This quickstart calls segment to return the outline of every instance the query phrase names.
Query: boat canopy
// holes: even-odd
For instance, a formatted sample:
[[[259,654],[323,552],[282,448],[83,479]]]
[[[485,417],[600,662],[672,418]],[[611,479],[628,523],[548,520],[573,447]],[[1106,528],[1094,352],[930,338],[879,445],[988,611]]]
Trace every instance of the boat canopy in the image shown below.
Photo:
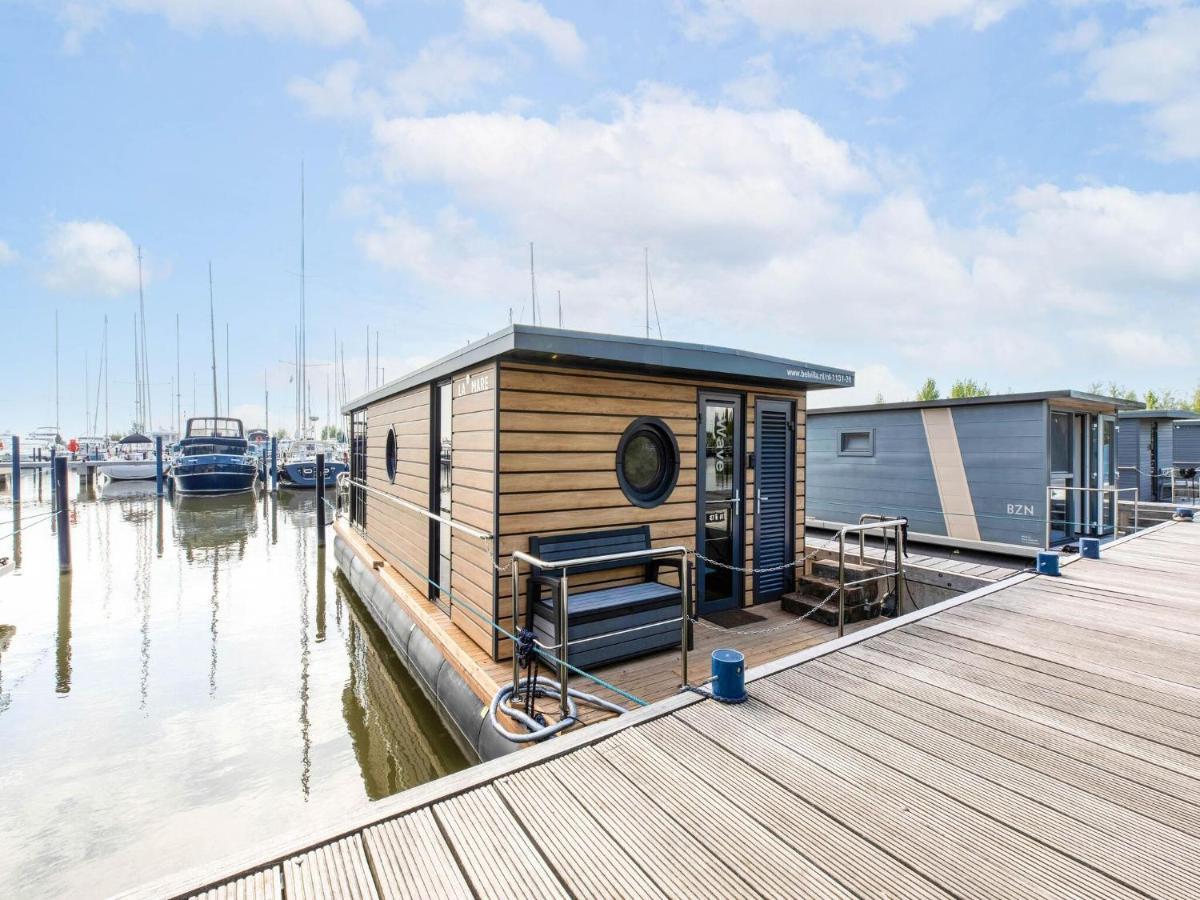
[[[197,417],[188,420],[186,434],[188,438],[207,437],[243,438],[243,425],[240,419],[223,417]]]
[[[133,433],[121,439],[118,443],[122,445],[139,444],[150,444],[154,442],[148,437],[139,433]]]

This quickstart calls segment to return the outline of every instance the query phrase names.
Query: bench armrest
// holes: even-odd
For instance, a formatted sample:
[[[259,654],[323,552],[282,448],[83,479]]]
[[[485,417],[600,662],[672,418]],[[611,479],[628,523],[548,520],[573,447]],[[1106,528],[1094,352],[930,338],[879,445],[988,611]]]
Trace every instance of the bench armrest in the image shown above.
[[[526,590],[525,628],[533,629],[533,608],[535,603],[540,596],[543,587],[549,588],[556,604],[562,577],[545,571],[533,570],[527,578]]]
[[[679,573],[682,582],[684,570],[684,560],[675,558],[659,558],[651,561],[649,565],[652,570],[647,574],[651,576],[651,580],[657,581],[659,576],[659,568],[664,567],[672,569]]]

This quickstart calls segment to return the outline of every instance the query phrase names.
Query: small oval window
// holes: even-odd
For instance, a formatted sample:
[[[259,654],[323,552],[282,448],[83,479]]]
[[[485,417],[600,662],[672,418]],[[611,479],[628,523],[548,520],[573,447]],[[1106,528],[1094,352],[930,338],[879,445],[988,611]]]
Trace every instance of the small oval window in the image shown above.
[[[677,442],[669,427],[660,418],[642,417],[631,422],[622,436],[616,455],[616,466],[618,481],[626,497],[637,506],[648,508],[662,504],[673,489],[679,475],[679,454]]]
[[[388,432],[386,440],[385,453],[386,471],[389,482],[395,483],[397,468],[397,443],[394,428],[390,428]]]

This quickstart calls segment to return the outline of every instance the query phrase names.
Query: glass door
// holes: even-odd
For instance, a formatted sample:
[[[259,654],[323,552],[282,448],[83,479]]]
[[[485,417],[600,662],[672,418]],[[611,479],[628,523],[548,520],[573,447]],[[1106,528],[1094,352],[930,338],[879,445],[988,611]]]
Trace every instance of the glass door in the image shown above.
[[[743,566],[744,553],[742,485],[743,411],[741,398],[735,395],[701,394],[699,400],[699,421],[700,427],[697,474],[697,546],[705,559],[698,559],[696,576],[697,610],[702,615],[740,606],[744,582],[742,573],[734,569]]]
[[[1099,416],[1099,472],[1101,488],[1111,489],[1117,486],[1116,449],[1116,419],[1112,416]],[[1099,534],[1106,535],[1114,532],[1118,516],[1118,504],[1119,496],[1114,492],[1100,494],[1100,509]]]
[[[1053,412],[1051,416],[1051,439],[1050,506],[1048,513],[1050,522],[1050,541],[1052,545],[1066,541],[1070,536],[1072,516],[1071,510],[1075,492],[1070,489],[1074,486],[1073,463],[1072,417],[1069,413]]]

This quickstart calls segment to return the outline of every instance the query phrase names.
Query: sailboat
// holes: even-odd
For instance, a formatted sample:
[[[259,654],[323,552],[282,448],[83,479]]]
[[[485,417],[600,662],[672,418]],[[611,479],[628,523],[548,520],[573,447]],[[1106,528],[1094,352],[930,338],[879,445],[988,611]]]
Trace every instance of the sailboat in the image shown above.
[[[221,416],[218,392],[212,290],[212,273],[210,264],[210,333],[212,348],[213,416],[189,418],[172,467],[174,490],[181,495],[235,494],[253,490],[258,474],[257,456],[251,451],[240,419]]]

